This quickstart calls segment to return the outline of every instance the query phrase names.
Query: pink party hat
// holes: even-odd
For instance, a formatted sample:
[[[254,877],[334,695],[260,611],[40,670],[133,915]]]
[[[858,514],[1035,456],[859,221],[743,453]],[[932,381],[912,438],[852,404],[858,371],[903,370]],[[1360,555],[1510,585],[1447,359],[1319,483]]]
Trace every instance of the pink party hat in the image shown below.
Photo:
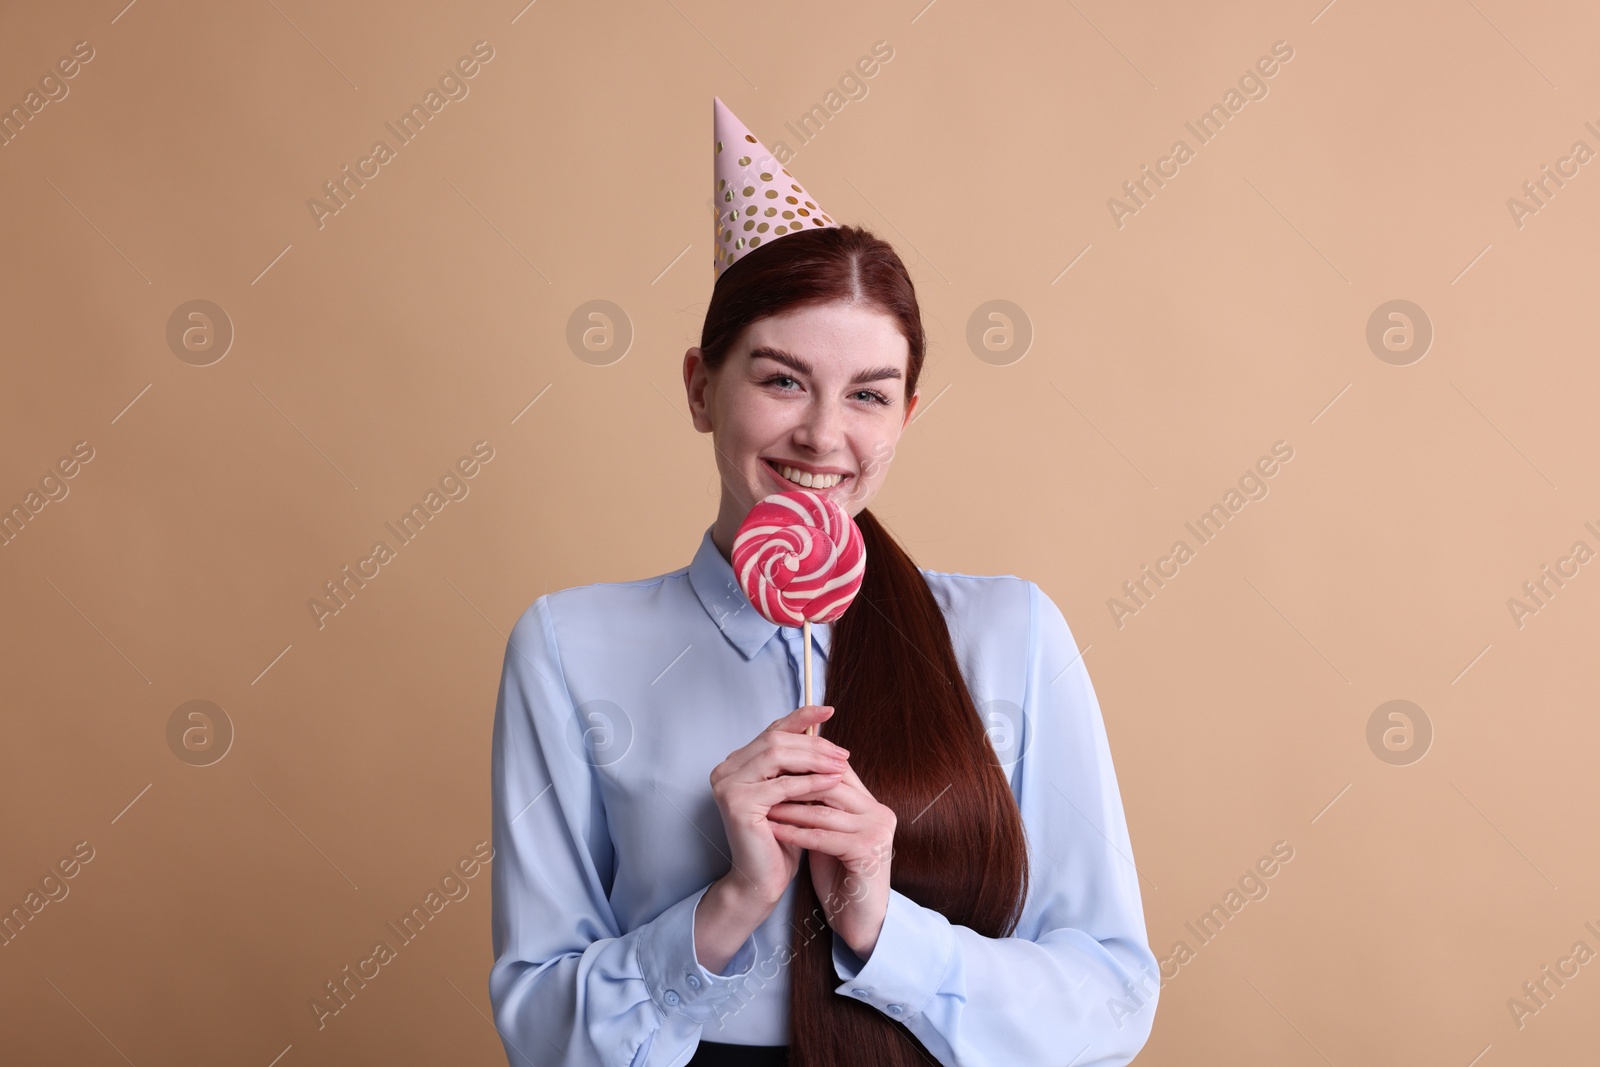
[[[717,210],[714,239],[714,279],[750,249],[803,228],[838,226],[803,188],[719,98],[714,98],[714,200]]]

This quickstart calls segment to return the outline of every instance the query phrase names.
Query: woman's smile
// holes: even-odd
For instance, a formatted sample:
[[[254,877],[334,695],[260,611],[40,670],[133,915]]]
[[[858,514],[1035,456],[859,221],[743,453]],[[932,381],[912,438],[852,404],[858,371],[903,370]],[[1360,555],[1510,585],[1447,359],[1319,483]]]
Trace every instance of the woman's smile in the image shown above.
[[[852,476],[837,471],[824,473],[809,467],[804,467],[767,457],[760,458],[774,480],[786,491],[798,488],[808,488],[820,493],[827,493],[844,485]]]

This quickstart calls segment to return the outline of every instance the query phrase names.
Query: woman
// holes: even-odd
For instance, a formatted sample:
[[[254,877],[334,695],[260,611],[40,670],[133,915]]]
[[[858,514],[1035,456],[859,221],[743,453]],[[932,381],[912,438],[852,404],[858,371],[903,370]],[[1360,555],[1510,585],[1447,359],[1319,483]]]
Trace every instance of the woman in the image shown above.
[[[682,367],[694,426],[712,437],[723,489],[718,514],[688,566],[648,580],[583,586],[538,598],[509,639],[493,735],[495,961],[489,989],[509,1057],[567,1064],[664,1065],[958,1065],[1128,1062],[1148,1038],[1159,987],[1106,735],[1092,688],[1061,612],[1031,581],[921,571],[868,511],[916,405],[926,343],[913,284],[893,248],[864,230],[836,224],[719,100],[714,101],[715,285],[700,339]],[[745,597],[729,563],[734,535],[757,500],[799,486],[833,497],[860,526],[867,554],[864,581],[851,607],[807,648],[798,629],[767,622]],[[806,659],[830,702],[767,717],[801,702]]]
[[[748,251],[717,278],[700,341],[683,362],[694,426],[712,436],[722,484],[721,508],[688,566],[647,580],[582,586],[539,597],[513,629],[493,729],[493,1004],[510,1063],[591,1065],[748,1064],[1127,1064],[1150,1034],[1159,985],[1106,734],[1091,684],[1061,612],[1032,581],[919,570],[866,507],[882,486],[899,437],[915,408],[925,342],[913,285],[893,248],[861,229],[837,225],[797,232]],[[729,562],[733,534],[756,499],[794,487],[793,477],[837,499],[863,532],[868,565],[858,598],[834,625],[813,625],[813,707],[801,704],[801,631],[765,621],[740,590]]]

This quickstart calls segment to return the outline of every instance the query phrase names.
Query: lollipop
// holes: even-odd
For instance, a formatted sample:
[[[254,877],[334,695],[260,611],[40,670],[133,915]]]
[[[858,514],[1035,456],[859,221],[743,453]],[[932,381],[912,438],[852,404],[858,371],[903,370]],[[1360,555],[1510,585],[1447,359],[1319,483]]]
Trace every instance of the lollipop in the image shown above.
[[[866,562],[863,536],[853,520],[834,500],[807,489],[772,494],[757,502],[740,526],[732,545],[732,565],[741,586],[753,606],[765,618],[780,625],[803,626],[804,670],[804,704],[811,704],[810,623],[830,623],[842,616],[861,587]],[[807,732],[816,733],[814,724]]]
[[[864,573],[865,553],[861,530],[836,502],[808,489],[770,494],[754,506],[740,526],[732,546],[732,564],[745,593],[764,618],[781,625],[798,626],[805,622],[831,622],[843,615],[859,588]]]

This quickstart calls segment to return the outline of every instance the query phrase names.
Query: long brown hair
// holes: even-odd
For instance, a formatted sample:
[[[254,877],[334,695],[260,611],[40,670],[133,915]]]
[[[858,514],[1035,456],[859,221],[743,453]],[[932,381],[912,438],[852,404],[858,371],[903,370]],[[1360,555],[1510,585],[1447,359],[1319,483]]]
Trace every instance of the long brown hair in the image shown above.
[[[906,897],[988,937],[1009,936],[1020,916],[1029,885],[1026,836],[1018,807],[960,670],[944,616],[918,567],[867,508],[854,517],[865,541],[867,563],[862,586],[850,608],[833,624],[825,696],[836,712],[819,731],[851,751],[851,765],[872,795],[897,817],[890,885]],[[858,303],[895,317],[911,349],[904,394],[913,394],[925,356],[925,337],[913,283],[893,247],[864,229],[847,225],[802,231],[753,249],[725,269],[713,290],[699,343],[708,371],[718,372],[742,330],[757,319],[805,304]],[[905,1025],[869,1005],[839,995],[831,954],[833,937],[804,863],[796,884],[792,942],[789,1059],[790,1067],[915,1067],[934,1060]]]

